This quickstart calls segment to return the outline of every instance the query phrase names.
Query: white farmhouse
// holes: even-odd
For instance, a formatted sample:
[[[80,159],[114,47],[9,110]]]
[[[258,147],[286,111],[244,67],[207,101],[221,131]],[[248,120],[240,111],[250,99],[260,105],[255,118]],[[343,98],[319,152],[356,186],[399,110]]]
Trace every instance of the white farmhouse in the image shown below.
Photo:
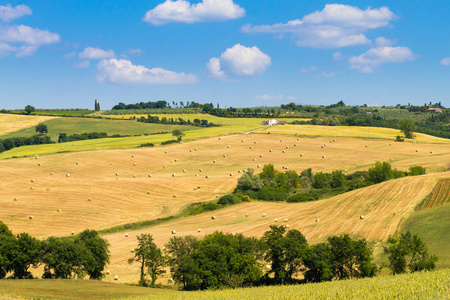
[[[263,121],[262,120],[262,125],[268,125],[270,126],[279,124],[277,123],[279,122],[275,119],[268,119]]]

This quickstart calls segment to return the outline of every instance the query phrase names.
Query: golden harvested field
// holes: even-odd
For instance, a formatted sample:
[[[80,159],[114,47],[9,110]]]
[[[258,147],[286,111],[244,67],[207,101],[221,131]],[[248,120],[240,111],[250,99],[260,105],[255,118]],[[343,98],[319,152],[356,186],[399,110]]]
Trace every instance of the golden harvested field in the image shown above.
[[[0,136],[10,132],[14,132],[22,129],[31,127],[35,126],[40,123],[51,119],[55,119],[55,117],[37,116],[14,115],[12,114],[0,114]]]

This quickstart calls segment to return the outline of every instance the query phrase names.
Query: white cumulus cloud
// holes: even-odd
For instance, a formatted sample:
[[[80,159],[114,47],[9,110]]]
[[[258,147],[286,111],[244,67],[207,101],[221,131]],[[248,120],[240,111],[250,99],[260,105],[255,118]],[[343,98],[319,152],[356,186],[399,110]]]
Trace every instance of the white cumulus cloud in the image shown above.
[[[28,56],[32,54],[41,46],[60,42],[60,37],[58,34],[50,32],[47,30],[42,30],[23,25],[19,25],[17,26],[0,26],[0,44],[3,44],[3,49],[8,45],[10,50],[14,48],[14,50],[10,52],[16,52],[16,57],[21,57]]]
[[[98,48],[90,47],[88,47],[84,49],[84,51],[79,53],[78,56],[80,59],[95,60],[103,59],[114,58],[116,57],[115,52],[112,50],[105,50]]]
[[[131,61],[123,59],[117,59],[113,58],[111,59],[102,59],[97,65],[97,80],[102,83],[117,85],[142,85],[165,84],[190,84],[198,82],[198,80],[196,76],[192,74],[179,73],[159,68],[147,68],[141,65],[133,65]]]
[[[379,37],[375,39],[375,42],[377,46],[392,46],[396,43],[394,41],[387,39],[383,37]]]
[[[362,54],[358,56],[353,56],[348,59],[351,68],[363,73],[371,73],[378,69],[381,64],[390,63],[400,63],[410,61],[415,61],[418,56],[412,52],[412,50],[407,47],[394,47],[387,46],[381,47],[373,48]]]
[[[7,22],[14,20],[26,15],[31,15],[32,11],[28,6],[24,5],[17,5],[16,7],[12,7],[9,3],[5,6],[0,6],[0,20]]]
[[[338,48],[342,47],[366,44],[370,44],[372,42],[362,33],[368,30],[384,27],[389,25],[390,21],[397,16],[385,6],[377,9],[367,8],[366,11],[354,6],[339,4],[327,4],[322,11],[317,11],[307,15],[301,19],[292,20],[285,23],[279,23],[272,25],[261,25],[253,26],[249,24],[242,26],[241,31],[248,33],[267,33],[280,34],[289,33],[293,34],[296,44],[300,47],[323,48]]]
[[[251,76],[263,73],[267,67],[271,65],[271,57],[264,53],[256,46],[250,47],[246,47],[240,44],[236,44],[231,48],[226,49],[226,51],[221,54],[220,58],[211,58],[207,65],[211,75],[219,79],[227,79],[237,77]]]
[[[440,62],[441,65],[446,66],[450,66],[450,57],[445,57],[447,58],[443,58]]]
[[[5,43],[0,43],[0,57],[4,57],[9,55],[14,52],[17,51],[17,48]]]
[[[166,0],[165,2],[158,5],[152,10],[147,11],[143,20],[148,23],[155,25],[161,25],[172,22],[192,23],[199,22],[215,22],[238,18],[245,16],[245,10],[231,0],[202,0],[200,3],[192,4],[188,1],[184,0],[178,0],[174,1],[170,0]]]

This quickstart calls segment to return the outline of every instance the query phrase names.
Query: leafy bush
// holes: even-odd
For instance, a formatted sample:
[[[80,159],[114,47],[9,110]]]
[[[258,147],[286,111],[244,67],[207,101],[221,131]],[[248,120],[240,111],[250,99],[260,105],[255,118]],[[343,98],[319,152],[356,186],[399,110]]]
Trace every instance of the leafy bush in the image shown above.
[[[287,202],[290,203],[304,202],[313,201],[317,199],[312,195],[308,193],[297,193],[288,198]]]
[[[424,167],[420,166],[411,166],[409,170],[410,171],[408,175],[410,176],[414,176],[426,174],[426,171]]]
[[[161,145],[167,145],[176,143],[180,143],[180,141],[176,140],[169,140],[162,142]]]

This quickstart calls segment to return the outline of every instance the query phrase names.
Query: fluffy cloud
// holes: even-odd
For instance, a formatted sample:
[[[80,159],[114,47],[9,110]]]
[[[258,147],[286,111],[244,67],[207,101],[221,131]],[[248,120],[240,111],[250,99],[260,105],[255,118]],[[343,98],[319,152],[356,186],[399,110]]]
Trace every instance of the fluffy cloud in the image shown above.
[[[116,56],[113,50],[108,50],[106,51],[102,49],[98,48],[90,47],[86,47],[83,52],[79,53],[78,56],[80,59],[93,60],[115,58]]]
[[[229,48],[221,54],[220,58],[211,58],[207,65],[208,68],[212,76],[219,79],[228,79],[234,77],[252,76],[263,73],[270,64],[271,66],[271,58],[257,47],[247,47],[237,44],[231,48]]]
[[[4,57],[9,55],[13,52],[17,51],[17,48],[5,43],[0,43],[0,57]]]
[[[10,49],[10,53],[16,52],[16,57],[21,57],[28,56],[34,53],[40,46],[45,45],[56,43],[60,42],[60,37],[57,33],[52,33],[46,30],[41,30],[37,28],[32,28],[28,26],[22,25],[16,26],[0,26],[0,43],[3,49],[8,48]]]
[[[414,61],[417,59],[417,55],[412,52],[410,48],[404,47],[392,47],[387,46],[381,47],[373,48],[362,54],[358,56],[350,57],[348,61],[351,68],[363,73],[371,73],[378,69],[381,64],[388,63],[400,63],[410,61]]]
[[[158,5],[152,10],[147,11],[143,20],[148,23],[155,25],[162,25],[171,22],[193,23],[198,22],[213,22],[222,21],[239,18],[245,16],[245,10],[231,0],[202,0],[202,2],[195,4],[190,4],[190,2],[185,0],[178,0],[174,1],[170,0],[166,0],[165,2]]]
[[[17,5],[16,7],[12,7],[9,3],[5,6],[0,6],[0,20],[7,22],[14,20],[26,15],[31,15],[32,11],[28,6],[24,5]]]
[[[377,46],[392,46],[396,43],[394,41],[387,39],[383,37],[379,37],[375,39],[375,42]]]
[[[450,57],[445,57],[447,58],[443,58],[440,62],[441,65],[446,66],[450,66]],[[0,52],[1,54],[1,49]]]
[[[164,84],[189,84],[196,83],[198,80],[196,76],[192,74],[178,73],[160,68],[155,68],[149,69],[141,65],[134,65],[128,60],[111,58],[113,59],[105,59],[100,61],[97,66],[97,79],[100,83],[119,85],[141,85]]]
[[[385,6],[377,9],[367,8],[365,11],[353,6],[340,4],[327,4],[322,11],[318,11],[304,16],[302,20],[298,19],[290,21],[286,23],[279,23],[272,25],[266,25],[252,26],[248,24],[242,27],[242,31],[248,33],[272,33],[277,34],[292,33],[299,47],[324,48],[337,48],[372,43],[363,33],[368,30],[388,26],[390,21],[397,16]]]

